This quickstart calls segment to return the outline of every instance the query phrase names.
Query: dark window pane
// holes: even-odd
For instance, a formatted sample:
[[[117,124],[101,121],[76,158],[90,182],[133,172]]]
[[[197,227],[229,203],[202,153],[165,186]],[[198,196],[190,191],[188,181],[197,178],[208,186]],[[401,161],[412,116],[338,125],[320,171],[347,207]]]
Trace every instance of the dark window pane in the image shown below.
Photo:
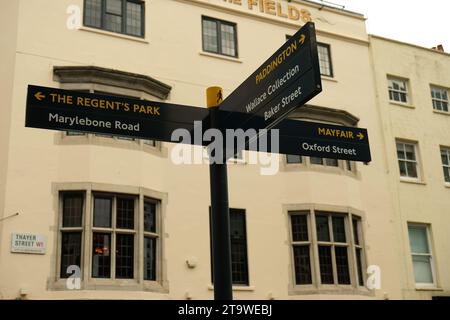
[[[85,3],[85,13],[84,17],[85,17],[84,21],[85,25],[94,27],[101,28],[102,5],[102,0],[86,0]]]
[[[110,234],[98,233],[93,233],[93,240],[92,277],[95,278],[110,278],[110,273],[111,255],[110,248],[111,238]]]
[[[302,285],[303,284],[312,284],[311,270],[310,265],[310,251],[309,246],[294,246],[294,258],[295,272],[296,284]]]
[[[230,209],[230,225],[231,247],[232,276],[232,284],[248,285],[248,272],[247,249],[246,233],[245,218],[245,214],[243,210],[236,210]]]
[[[294,242],[301,241],[308,241],[308,235],[307,216],[305,215],[291,215],[292,234],[293,240]]]
[[[132,279],[134,276],[133,269],[134,271],[134,235],[117,234],[116,239],[116,278]]]
[[[219,52],[218,45],[218,39],[217,22],[204,19],[202,23],[203,35],[203,49],[206,51],[218,53]]]
[[[360,245],[359,235],[358,228],[358,221],[357,219],[353,219],[352,221],[353,225],[353,231],[354,241],[356,245]]]
[[[235,29],[233,25],[223,24],[222,22],[221,27],[221,39],[222,53],[226,55],[235,56],[236,56],[235,39]]]
[[[314,157],[310,157],[310,160],[311,164],[323,165],[323,158]]]
[[[298,155],[287,155],[287,163],[289,164],[302,163],[302,157]]]
[[[145,201],[144,204],[144,231],[148,232],[152,232],[155,233],[156,231],[156,204],[151,202]]]
[[[112,203],[112,198],[100,197],[95,197],[94,200],[94,227],[101,227],[110,228],[111,226]]]
[[[318,241],[324,241],[329,242],[330,240],[330,236],[328,220],[328,216],[324,215],[316,215],[316,223],[317,235]]]
[[[122,13],[122,0],[106,0],[106,12],[109,13],[117,15],[121,15]]]
[[[106,14],[105,17],[105,29],[114,32],[121,33],[122,31],[122,18],[123,17],[110,14]]]
[[[345,226],[345,222],[344,217],[332,217],[333,233],[333,240],[334,242],[338,242],[345,243],[346,241]]]
[[[324,284],[334,284],[333,271],[332,265],[331,248],[327,246],[319,246],[319,261],[320,267],[321,283]]]
[[[156,238],[144,237],[144,280],[156,280]]]
[[[336,265],[337,269],[338,283],[341,284],[350,284],[349,268],[348,259],[347,247],[335,247]]]
[[[132,35],[141,36],[143,35],[142,28],[142,5],[136,3],[128,2],[127,3],[127,21],[126,19],[127,27],[127,33]]]
[[[67,268],[72,265],[75,265],[81,268],[81,232],[62,232],[61,253],[61,261],[60,278],[66,278],[70,276],[67,272]]]
[[[133,199],[121,198],[117,198],[117,228],[128,229],[134,229],[134,206],[135,200]]]
[[[62,227],[82,227],[83,200],[83,194],[64,194],[63,197],[63,220]]]
[[[325,159],[327,167],[328,166],[338,167],[338,160],[336,159],[327,159],[329,158]]]
[[[358,248],[356,248],[356,253],[358,277],[358,283],[360,286],[364,286],[364,282],[362,264],[362,249]]]

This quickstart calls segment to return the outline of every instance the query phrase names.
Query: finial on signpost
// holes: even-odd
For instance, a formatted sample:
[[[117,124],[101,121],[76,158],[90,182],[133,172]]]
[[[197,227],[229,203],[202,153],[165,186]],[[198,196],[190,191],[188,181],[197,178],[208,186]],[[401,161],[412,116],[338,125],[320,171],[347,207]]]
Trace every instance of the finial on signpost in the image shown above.
[[[223,90],[221,87],[215,86],[211,86],[213,87],[208,87],[206,91],[207,103],[207,107],[210,108],[218,107],[223,100]]]

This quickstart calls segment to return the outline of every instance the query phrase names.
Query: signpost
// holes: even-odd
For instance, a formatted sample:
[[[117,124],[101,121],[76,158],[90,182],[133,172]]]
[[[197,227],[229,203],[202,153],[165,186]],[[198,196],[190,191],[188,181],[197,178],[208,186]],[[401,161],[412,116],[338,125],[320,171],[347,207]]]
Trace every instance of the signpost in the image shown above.
[[[175,129],[183,128],[192,132],[194,125],[194,121],[202,121],[209,115],[208,110],[204,108],[150,101],[98,94],[87,93],[29,85],[28,90],[26,114],[26,126],[38,128],[99,133],[138,138],[151,139],[170,142],[172,133]]]
[[[222,102],[222,90],[217,87],[210,87],[207,92],[208,109],[188,106],[121,97],[64,90],[30,85],[28,91],[26,113],[26,127],[99,133],[172,142],[172,132],[177,129],[186,129],[190,132],[194,132],[194,121],[199,121],[205,130],[209,128],[220,129],[223,133],[225,129],[254,129],[250,140],[258,139],[258,130],[276,128],[280,132],[279,150],[272,149],[268,140],[268,149],[262,151],[289,154],[369,162],[371,159],[367,131],[363,129],[285,119],[289,113],[304,104],[322,91],[314,23],[307,23]],[[211,201],[211,219],[214,287],[215,299],[232,300],[231,264],[226,160],[223,164],[210,163]],[[243,146],[248,150],[254,150],[254,144]],[[195,139],[189,143],[207,143]]]
[[[270,153],[276,152],[282,154],[306,156],[354,161],[365,162],[370,162],[371,158],[368,134],[366,129],[313,122],[296,120],[285,119],[274,128],[279,130],[279,146],[278,151],[271,147],[271,139],[267,139],[267,152]],[[257,143],[246,146],[246,150],[259,151],[259,140]]]
[[[314,23],[307,23],[293,36],[284,44],[251,75],[234,91],[223,101],[218,109],[223,113],[222,128],[239,129],[270,129],[287,117],[289,113],[304,104],[322,91],[321,79],[318,58]]]

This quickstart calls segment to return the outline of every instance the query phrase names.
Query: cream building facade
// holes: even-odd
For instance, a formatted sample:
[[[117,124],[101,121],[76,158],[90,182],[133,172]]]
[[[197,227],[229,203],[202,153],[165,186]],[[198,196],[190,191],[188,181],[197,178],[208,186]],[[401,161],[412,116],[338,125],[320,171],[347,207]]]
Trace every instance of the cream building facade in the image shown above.
[[[323,92],[291,116],[295,118],[368,128],[373,162],[366,164],[313,158],[281,156],[279,174],[262,177],[259,165],[248,164],[247,154],[229,163],[229,191],[233,255],[233,293],[235,299],[405,299],[450,295],[448,231],[448,189],[443,179],[439,154],[448,145],[448,115],[443,110],[433,111],[429,85],[444,89],[450,87],[448,55],[367,35],[363,15],[306,1],[172,0],[131,1],[119,0],[22,0],[2,3],[1,87],[5,117],[0,117],[0,297],[4,299],[209,299],[213,297],[210,261],[209,226],[209,165],[175,165],[169,158],[176,144],[95,135],[24,128],[27,84],[110,94],[196,106],[205,106],[205,88],[219,84],[229,94],[307,20],[316,23]],[[420,179],[400,177],[396,143],[407,158],[410,154],[407,142],[418,143]],[[390,77],[407,80],[413,103],[389,103]],[[45,251],[40,254],[13,252],[18,245],[33,241],[34,234],[45,238]],[[67,286],[67,278],[77,270],[66,271],[70,265],[80,266],[80,289]],[[433,269],[431,285],[423,283],[417,288],[415,279],[427,281],[427,265]],[[423,253],[423,225],[432,250]],[[408,158],[402,159],[403,176],[412,166]],[[82,27],[76,28],[77,7],[82,18]],[[396,87],[396,98],[402,99],[404,93]],[[411,253],[409,237],[418,251]],[[367,280],[376,287],[367,289]]]

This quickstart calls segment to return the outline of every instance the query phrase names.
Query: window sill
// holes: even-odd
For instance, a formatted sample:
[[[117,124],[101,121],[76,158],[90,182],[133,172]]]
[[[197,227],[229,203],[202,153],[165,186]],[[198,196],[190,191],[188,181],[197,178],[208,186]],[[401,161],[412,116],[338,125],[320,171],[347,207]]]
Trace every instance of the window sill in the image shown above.
[[[243,63],[243,61],[241,59],[223,55],[206,52],[201,51],[200,53],[199,51],[199,55],[216,58],[228,61],[239,63]]]
[[[421,185],[426,185],[426,183],[424,181],[408,179],[404,178],[400,178],[400,182],[412,184]]]
[[[445,187],[450,189],[450,183],[445,183],[444,185]]]
[[[255,291],[255,287],[251,286],[234,286],[233,284],[232,289],[232,291],[252,292]],[[212,285],[208,285],[208,290],[212,291],[214,290],[214,286]]]
[[[439,114],[443,115],[450,116],[450,112],[442,111],[438,110],[434,110],[433,108],[433,113]]]
[[[415,290],[418,291],[444,291],[444,289],[443,288],[435,287],[429,287],[423,286],[425,287],[420,286],[416,286]]]
[[[124,34],[116,33],[108,31],[101,29],[99,29],[83,26],[79,28],[79,30],[96,33],[99,34],[110,36],[118,38],[125,39],[142,43],[149,44],[149,41],[145,40],[145,38],[135,37]]]
[[[335,295],[351,295],[370,296],[374,296],[375,292],[371,291],[364,287],[359,287],[357,288],[349,286],[338,286],[329,285],[317,288],[310,286],[306,286],[303,288],[300,286],[295,286],[294,288],[290,288],[288,294],[291,295],[316,295],[320,294]]]
[[[337,83],[339,81],[335,79],[335,78],[327,76],[321,75],[321,79],[324,80]]]
[[[414,109],[416,108],[412,105],[407,103],[403,103],[389,100],[391,101],[388,102],[392,105],[400,106],[405,108]]]
[[[152,281],[144,281],[139,282],[136,280],[122,280],[100,279],[89,279],[89,281],[81,281],[81,285],[80,289],[68,289],[66,283],[68,279],[59,279],[52,282],[48,282],[47,289],[54,291],[64,291],[79,292],[84,290],[107,291],[138,291],[160,293],[167,293],[170,291],[166,287],[158,282]]]

